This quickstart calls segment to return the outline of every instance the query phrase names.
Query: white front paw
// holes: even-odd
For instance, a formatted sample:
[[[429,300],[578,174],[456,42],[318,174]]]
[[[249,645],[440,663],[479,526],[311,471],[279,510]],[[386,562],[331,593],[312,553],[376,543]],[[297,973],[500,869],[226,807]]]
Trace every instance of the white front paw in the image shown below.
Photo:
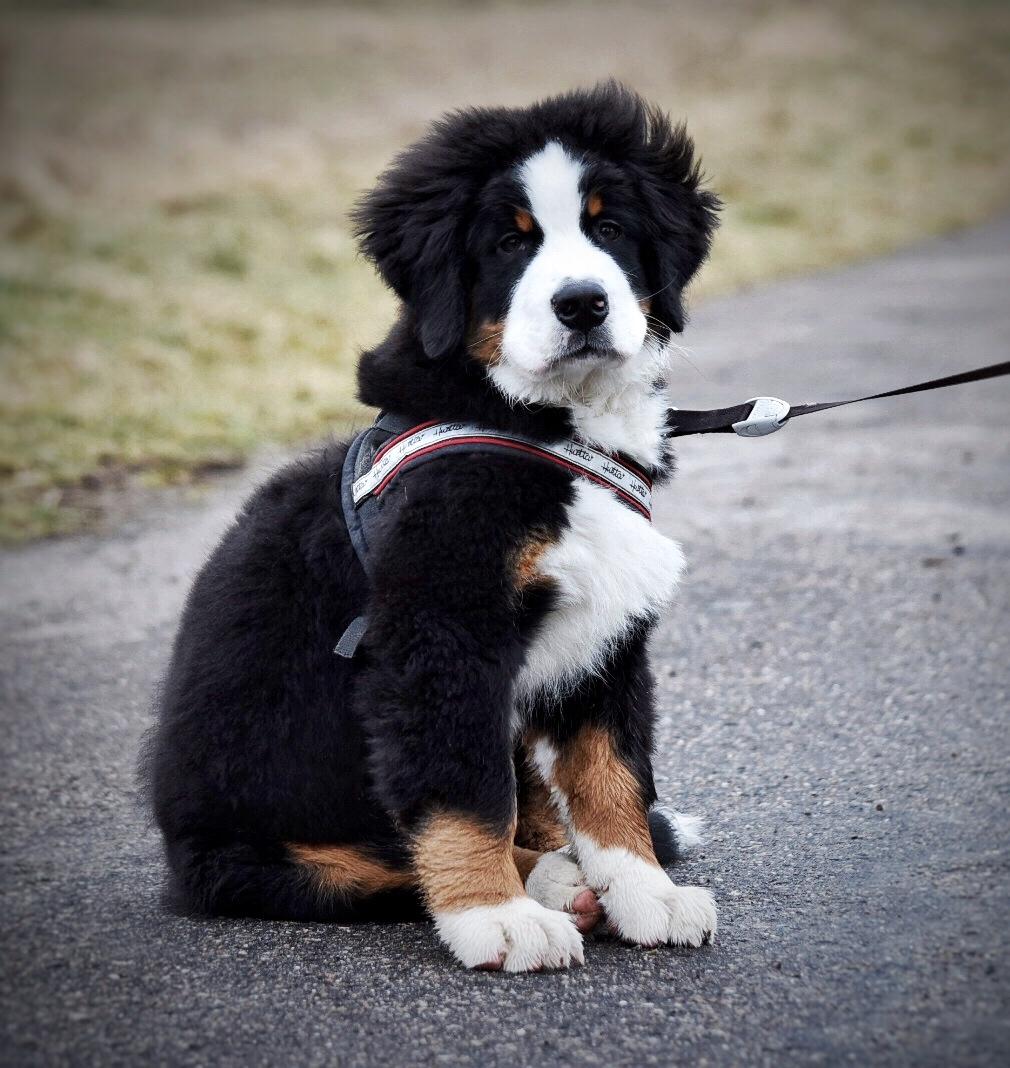
[[[600,899],[610,922],[623,940],[647,946],[670,944],[697,947],[714,940],[717,928],[717,912],[714,899],[707,889],[695,886],[676,886],[660,868],[639,861],[639,865],[627,867],[615,874]]]
[[[589,888],[577,863],[563,852],[555,851],[541,856],[526,879],[526,893],[549,910],[570,911],[575,900],[580,894]]]
[[[496,906],[477,906],[454,912],[435,913],[435,925],[439,936],[462,964],[469,968],[485,967],[502,969],[507,972],[521,972],[570,967],[573,963],[584,964],[582,938],[571,915],[546,908],[529,897],[518,897]]]

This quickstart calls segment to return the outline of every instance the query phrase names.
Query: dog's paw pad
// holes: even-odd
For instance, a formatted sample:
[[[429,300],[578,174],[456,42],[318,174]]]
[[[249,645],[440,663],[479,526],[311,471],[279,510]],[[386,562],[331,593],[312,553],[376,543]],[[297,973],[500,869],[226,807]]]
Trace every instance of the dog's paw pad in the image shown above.
[[[572,916],[546,908],[530,897],[518,897],[501,905],[483,906],[436,914],[435,923],[440,938],[466,967],[511,972],[525,972],[564,968],[584,963],[581,935]]]
[[[579,893],[568,910],[574,917],[578,930],[583,933],[587,933],[597,926],[604,915],[603,907],[596,894],[590,888]]]

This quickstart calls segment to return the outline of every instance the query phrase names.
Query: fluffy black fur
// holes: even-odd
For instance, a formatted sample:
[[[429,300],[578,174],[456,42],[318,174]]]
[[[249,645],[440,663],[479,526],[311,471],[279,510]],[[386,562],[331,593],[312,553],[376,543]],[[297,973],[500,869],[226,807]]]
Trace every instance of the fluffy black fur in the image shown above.
[[[178,631],[149,748],[147,776],[179,906],[193,912],[320,920],[417,913],[418,901],[409,891],[364,899],[318,892],[288,853],[286,842],[356,844],[394,867],[408,865],[411,829],[439,805],[469,813],[504,831],[516,798],[515,753],[509,727],[513,680],[553,594],[545,585],[517,590],[512,571],[515,555],[534,531],[558,536],[566,526],[573,477],[529,458],[486,455],[423,464],[408,474],[381,519],[371,589],[348,539],[337,494],[345,444],[333,444],[279,472],[248,500],[193,584]],[[551,441],[570,432],[566,410],[511,406],[488,382],[484,367],[468,355],[466,341],[480,284],[487,188],[523,158],[553,139],[580,150],[624,185],[644,291],[655,292],[651,313],[673,331],[683,328],[682,289],[707,253],[717,202],[702,189],[689,138],[634,94],[612,83],[520,109],[478,109],[449,116],[399,158],[355,212],[361,246],[403,303],[402,315],[383,344],[360,360],[359,390],[362,401],[418,420],[471,420]],[[652,686],[646,663],[644,620],[606,665],[558,707],[533,709],[532,721],[560,739],[588,721],[605,725],[639,780],[644,804],[651,804]],[[365,611],[370,621],[364,645],[352,662],[333,655],[333,646],[350,620]],[[493,303],[502,288],[484,284],[480,300]]]
[[[684,327],[683,290],[708,253],[719,204],[717,196],[701,188],[701,174],[692,143],[683,126],[673,125],[665,114],[619,84],[607,82],[591,90],[565,94],[522,109],[476,108],[453,113],[433,125],[428,135],[402,153],[354,212],[360,245],[404,304],[404,322],[423,354],[432,359],[462,353],[471,309],[468,302],[474,283],[472,235],[481,195],[493,179],[502,179],[514,165],[553,139],[582,153],[627,186],[640,226],[648,292],[654,292],[652,314],[675,333]]]

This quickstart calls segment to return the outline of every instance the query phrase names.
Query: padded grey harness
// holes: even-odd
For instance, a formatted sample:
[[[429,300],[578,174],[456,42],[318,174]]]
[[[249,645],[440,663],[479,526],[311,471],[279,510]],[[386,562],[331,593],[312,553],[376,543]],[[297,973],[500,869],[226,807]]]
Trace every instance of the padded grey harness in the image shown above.
[[[397,415],[382,413],[372,426],[358,434],[350,444],[342,467],[340,492],[343,515],[353,548],[370,582],[374,580],[374,526],[383,506],[384,491],[398,475],[443,453],[493,453],[515,457],[516,453],[558,466],[609,490],[624,504],[651,522],[651,481],[647,474],[624,458],[598,451],[573,438],[548,443],[520,435],[464,423],[426,423],[418,425]],[[351,659],[368,627],[365,616],[354,618],[334,648],[335,654]]]

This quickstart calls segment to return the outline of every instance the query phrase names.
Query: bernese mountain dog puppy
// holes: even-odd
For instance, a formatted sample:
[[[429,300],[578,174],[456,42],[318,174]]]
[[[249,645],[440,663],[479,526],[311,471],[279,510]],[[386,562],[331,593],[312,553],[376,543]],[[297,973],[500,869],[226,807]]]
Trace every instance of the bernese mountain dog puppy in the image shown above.
[[[684,328],[683,290],[708,253],[719,201],[703,185],[685,129],[617,83],[515,109],[471,109],[448,115],[395,161],[354,212],[360,246],[401,301],[400,316],[383,342],[359,361],[360,400],[395,416],[405,441],[417,428],[474,427],[518,447],[418,452],[373,495],[367,560],[356,553],[343,500],[348,443],[332,443],[276,474],[250,498],[195,580],[182,617],[149,745],[147,775],[178,906],[191,913],[313,921],[432,916],[440,938],[463,966],[521,971],[566,967],[583,961],[582,934],[600,920],[629,943],[701,946],[716,931],[716,908],[707,889],[675,885],[662,867],[689,826],[658,814],[652,768],[654,701],[646,643],[683,570],[681,550],[614,481],[661,482],[671,474],[665,378],[670,334]],[[605,460],[614,478],[556,459],[559,447]],[[364,636],[350,654],[336,656],[334,646],[358,619]]]

